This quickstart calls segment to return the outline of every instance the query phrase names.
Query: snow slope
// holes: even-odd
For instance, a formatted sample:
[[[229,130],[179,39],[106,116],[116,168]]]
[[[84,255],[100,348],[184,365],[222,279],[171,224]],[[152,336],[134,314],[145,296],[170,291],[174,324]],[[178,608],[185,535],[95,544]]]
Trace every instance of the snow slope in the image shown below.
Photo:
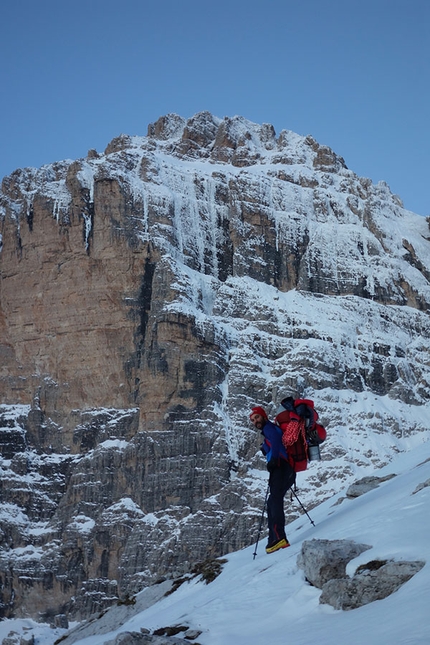
[[[110,624],[109,611],[101,620],[100,628],[106,633],[86,637],[83,631],[76,645],[102,645],[124,631],[140,631],[141,627],[152,629],[179,624],[202,631],[197,641],[203,645],[260,645],[264,642],[280,645],[290,642],[296,645],[331,645],[335,642],[346,642],[350,645],[381,645],[386,642],[395,645],[428,645],[430,641],[429,589],[430,585],[430,540],[430,442],[428,441],[399,456],[388,466],[377,471],[379,475],[396,473],[395,477],[359,498],[346,499],[342,490],[312,510],[310,514],[316,526],[312,526],[305,514],[287,526],[291,548],[267,556],[264,550],[265,538],[258,544],[257,557],[253,558],[254,546],[227,556],[228,561],[219,577],[207,586],[200,578],[184,584],[174,593],[134,616],[122,625]],[[359,565],[375,559],[424,560],[428,563],[419,573],[388,598],[351,611],[338,611],[319,603],[320,591],[308,584],[296,563],[303,540],[315,539],[350,539],[372,545],[372,549],[365,552],[348,565],[347,572],[351,576]],[[5,637],[12,628],[21,631],[23,626],[33,627],[37,643],[49,645],[64,631],[45,629],[28,621],[4,621],[0,626],[0,637]],[[70,637],[64,643],[74,642]],[[148,588],[142,594],[151,593]]]

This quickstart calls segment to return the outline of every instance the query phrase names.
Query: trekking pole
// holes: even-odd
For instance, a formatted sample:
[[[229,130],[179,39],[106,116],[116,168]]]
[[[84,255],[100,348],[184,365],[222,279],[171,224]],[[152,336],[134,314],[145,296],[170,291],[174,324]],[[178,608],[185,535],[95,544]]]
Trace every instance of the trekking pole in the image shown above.
[[[257,538],[257,543],[256,541],[255,549],[253,554],[253,558],[254,560],[257,554],[257,549],[261,531],[263,523],[264,518],[264,514],[267,503],[269,492],[269,484],[268,484],[265,498],[261,517],[260,522]]]
[[[291,490],[292,493],[295,497],[303,510],[309,519],[312,525],[315,527],[315,524],[311,518],[308,512],[303,505],[297,495],[294,489],[292,487]]]

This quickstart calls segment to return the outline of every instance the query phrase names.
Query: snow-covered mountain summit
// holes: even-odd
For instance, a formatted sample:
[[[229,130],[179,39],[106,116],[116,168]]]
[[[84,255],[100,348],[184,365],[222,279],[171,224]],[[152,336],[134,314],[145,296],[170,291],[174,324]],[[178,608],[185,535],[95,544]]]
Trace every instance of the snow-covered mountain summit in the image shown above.
[[[240,117],[220,119],[204,112],[186,120],[171,114],[150,125],[146,137],[120,136],[101,153],[90,151],[87,158],[17,171],[3,180],[0,201],[1,234],[0,371],[4,489],[2,495],[6,533],[0,564],[6,581],[2,613],[33,611],[82,617],[134,592],[163,573],[185,571],[197,560],[235,550],[253,542],[267,477],[258,451],[259,439],[248,423],[249,408],[262,403],[272,416],[281,397],[291,394],[313,398],[329,433],[320,464],[313,464],[299,482],[305,504],[312,507],[358,475],[383,466],[397,453],[420,443],[428,434],[429,382],[430,229],[427,220],[404,209],[386,185],[356,176],[333,151],[310,138],[248,122]]]

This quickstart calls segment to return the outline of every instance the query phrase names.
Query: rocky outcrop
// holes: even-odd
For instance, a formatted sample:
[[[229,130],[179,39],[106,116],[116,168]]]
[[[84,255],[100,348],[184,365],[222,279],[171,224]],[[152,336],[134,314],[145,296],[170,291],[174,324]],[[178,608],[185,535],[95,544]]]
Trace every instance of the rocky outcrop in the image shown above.
[[[297,566],[303,570],[307,581],[317,588],[322,589],[326,583],[333,579],[344,579],[346,576],[346,568],[349,562],[365,551],[371,548],[369,545],[356,543],[351,540],[326,540],[314,539],[303,543],[301,552],[297,561]]]
[[[393,474],[391,474],[383,477],[371,476],[364,477],[352,483],[348,488],[345,495],[349,498],[355,498],[360,496],[374,489],[379,487],[380,484],[391,479],[396,476]]]
[[[422,569],[426,562],[421,561],[373,561],[361,566],[352,578],[332,580],[327,582],[323,587],[320,599],[320,604],[328,604],[336,609],[345,610],[352,610],[377,600],[382,600],[396,591]]]
[[[359,566],[353,576],[349,577],[346,573],[346,568],[349,562],[371,547],[348,540],[319,540],[315,539],[303,543],[301,552],[297,561],[298,567],[304,570],[305,577],[310,584],[322,590],[320,597],[320,604],[328,604],[337,609],[350,610],[387,597],[396,591],[422,569],[426,562],[417,561],[374,560]]]
[[[183,645],[185,639],[166,636],[156,636],[139,632],[123,632],[113,639],[106,641],[106,645]]]
[[[170,114],[149,125],[147,137],[119,136],[101,153],[91,150],[86,159],[17,171],[3,180],[0,196],[0,389],[1,500],[3,507],[0,564],[2,615],[83,616],[98,611],[162,576],[188,571],[193,562],[240,548],[254,541],[265,488],[265,471],[258,452],[259,440],[247,424],[249,406],[258,401],[273,414],[280,397],[290,394],[317,398],[319,411],[330,432],[318,470],[311,470],[303,487],[303,501],[310,507],[332,494],[332,478],[350,481],[357,467],[381,466],[389,460],[393,450],[405,449],[409,434],[427,431],[430,283],[429,223],[406,211],[384,183],[375,186],[346,168],[343,159],[314,140],[285,130],[277,136],[271,124],[253,124],[240,117],[220,119],[204,111],[187,120]],[[348,448],[358,436],[360,447],[352,453]],[[299,511],[291,505],[287,516],[296,517]]]

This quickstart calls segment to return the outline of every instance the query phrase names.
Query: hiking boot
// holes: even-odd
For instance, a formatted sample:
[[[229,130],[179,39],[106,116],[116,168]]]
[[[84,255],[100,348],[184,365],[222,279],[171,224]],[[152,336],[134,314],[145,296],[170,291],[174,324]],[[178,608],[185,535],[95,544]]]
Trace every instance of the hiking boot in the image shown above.
[[[266,553],[272,553],[280,549],[282,549],[291,546],[286,538],[282,538],[282,539],[276,541],[268,544],[266,547]]]

